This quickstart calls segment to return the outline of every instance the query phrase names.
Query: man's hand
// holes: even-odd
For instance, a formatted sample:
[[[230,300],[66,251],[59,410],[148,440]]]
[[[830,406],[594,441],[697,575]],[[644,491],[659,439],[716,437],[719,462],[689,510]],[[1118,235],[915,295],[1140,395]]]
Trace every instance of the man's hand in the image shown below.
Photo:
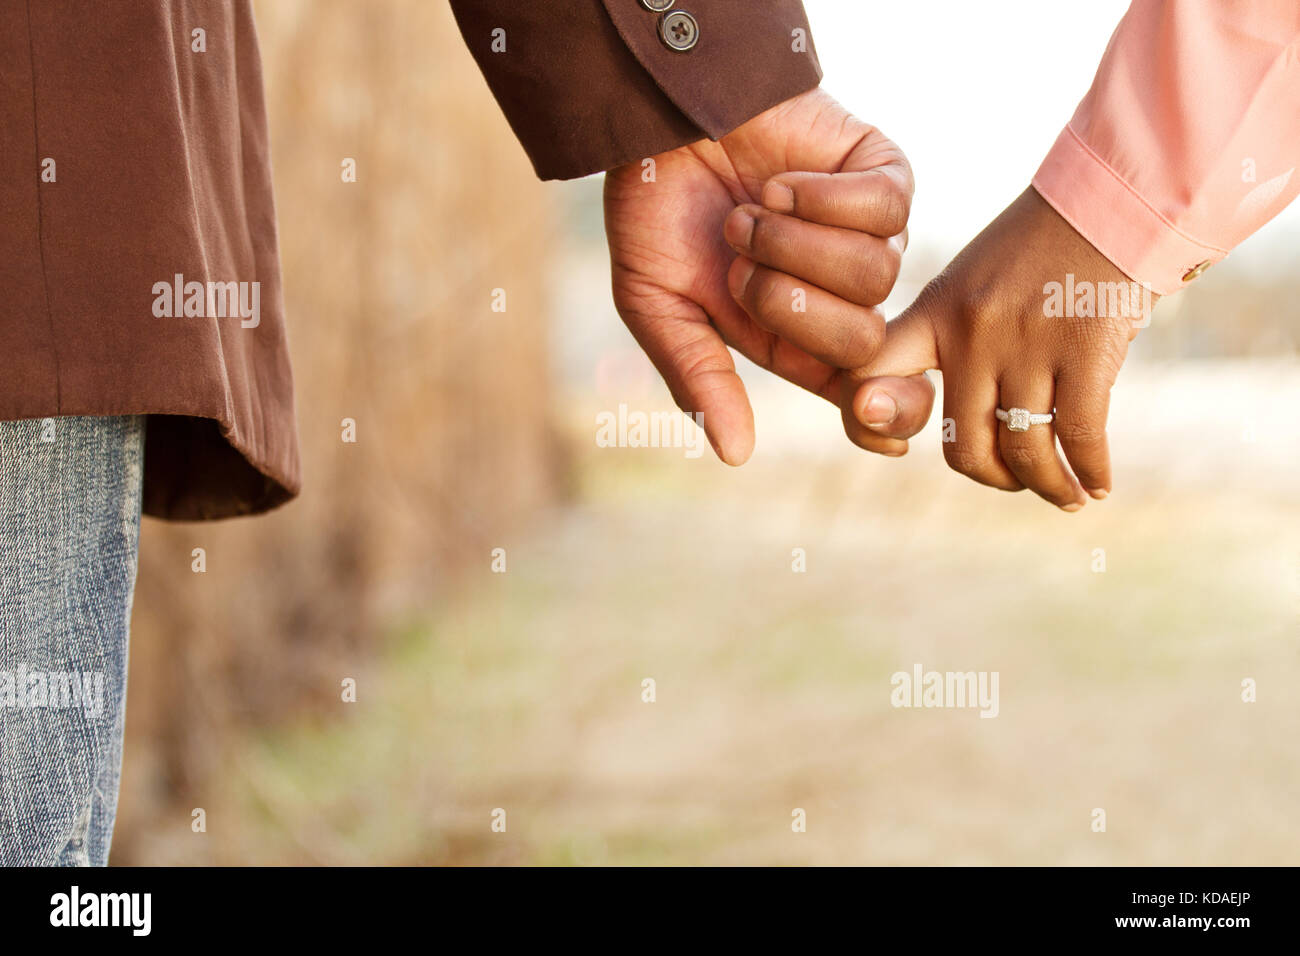
[[[611,252],[614,302],[631,332],[663,376],[680,409],[702,415],[704,429],[720,459],[731,465],[744,464],[754,449],[753,411],[727,345],[757,364],[839,405],[847,386],[843,370],[866,365],[884,338],[884,318],[875,307],[887,296],[897,276],[913,186],[911,171],[900,150],[876,130],[856,119],[819,88],[772,108],[717,142],[702,141],[656,157],[654,182],[644,182],[639,162],[608,172],[605,189],[606,228]],[[875,428],[863,427],[846,412],[845,423],[855,441],[873,450],[897,456],[928,418],[934,396],[933,385],[921,374],[908,379],[878,379],[875,389],[895,402],[874,405]],[[795,310],[800,288],[807,311]]]
[[[952,420],[952,435],[945,435],[944,453],[950,467],[980,483],[1011,491],[1029,488],[1066,511],[1077,511],[1091,497],[1104,498],[1111,490],[1111,468],[1106,436],[1109,395],[1132,339],[1147,321],[1156,296],[1129,279],[1030,188],[967,246],[902,315],[890,323],[885,344],[868,366],[844,377],[846,405],[864,422],[866,396],[889,380],[870,377],[906,375],[936,367],[944,373],[944,418]],[[1055,412],[1055,421],[1016,431],[994,416],[997,409],[1023,408],[1032,413]],[[1057,452],[1057,439],[1066,461]]]

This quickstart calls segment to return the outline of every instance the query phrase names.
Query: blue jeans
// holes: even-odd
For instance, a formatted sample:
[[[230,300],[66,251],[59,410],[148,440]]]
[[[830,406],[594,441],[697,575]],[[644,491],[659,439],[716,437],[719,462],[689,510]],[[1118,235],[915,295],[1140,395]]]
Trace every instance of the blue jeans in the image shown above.
[[[106,865],[117,803],[124,727],[129,624],[138,553],[145,425],[143,416],[77,417],[0,422],[0,865]]]

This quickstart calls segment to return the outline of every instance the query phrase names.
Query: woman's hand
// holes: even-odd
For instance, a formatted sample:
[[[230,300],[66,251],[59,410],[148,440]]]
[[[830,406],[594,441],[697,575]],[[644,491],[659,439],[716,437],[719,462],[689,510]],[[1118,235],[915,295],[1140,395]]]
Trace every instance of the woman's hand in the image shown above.
[[[944,373],[944,455],[951,468],[981,483],[1005,490],[1028,488],[1067,511],[1079,510],[1089,496],[1103,499],[1113,486],[1106,431],[1110,392],[1131,341],[1148,319],[1156,296],[1121,273],[1031,188],[1027,190],[955,258],[900,317],[889,323],[885,344],[874,360],[845,378],[844,405],[858,422],[867,422],[867,405],[882,382],[874,376],[908,376],[937,366]],[[1056,414],[1054,422],[1016,430],[994,416],[997,408]]]

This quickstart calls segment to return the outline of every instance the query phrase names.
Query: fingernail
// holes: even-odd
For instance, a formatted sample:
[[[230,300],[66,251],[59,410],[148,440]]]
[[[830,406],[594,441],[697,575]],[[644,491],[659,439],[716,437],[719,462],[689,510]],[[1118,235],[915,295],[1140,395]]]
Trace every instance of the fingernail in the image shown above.
[[[733,271],[730,289],[731,293],[735,299],[741,300],[750,281],[756,269],[756,263],[748,260],[738,260],[744,263],[738,274]]]
[[[1079,512],[1085,505],[1081,502],[1072,502],[1072,503],[1062,506],[1062,510],[1071,513]]]
[[[754,217],[746,210],[738,207],[727,219],[724,225],[724,236],[731,245],[743,251],[747,251],[751,246],[755,223]]]
[[[1094,499],[1099,500],[1105,499],[1109,493],[1106,489],[1102,488],[1090,489],[1089,493]]]
[[[763,204],[767,209],[781,213],[790,213],[794,212],[795,198],[792,189],[788,186],[780,182],[773,181],[768,183],[763,190],[762,197]]]
[[[869,394],[865,407],[866,424],[870,426],[881,426],[890,424],[894,421],[898,413],[898,406],[894,399],[887,393],[878,389]]]

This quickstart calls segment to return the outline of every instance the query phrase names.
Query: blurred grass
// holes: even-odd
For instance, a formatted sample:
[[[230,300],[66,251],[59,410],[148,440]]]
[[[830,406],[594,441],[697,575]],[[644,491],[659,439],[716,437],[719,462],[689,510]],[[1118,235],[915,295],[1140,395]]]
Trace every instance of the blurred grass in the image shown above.
[[[765,455],[738,471],[669,450],[585,451],[578,444],[578,501],[508,547],[509,572],[491,575],[486,554],[465,556],[472,590],[396,629],[387,653],[358,675],[360,699],[330,719],[311,718],[232,741],[229,769],[208,797],[209,833],[159,832],[150,852],[159,860],[234,863],[875,863],[1282,864],[1296,861],[1297,719],[1296,550],[1277,530],[1297,526],[1297,504],[1237,487],[1180,491],[1153,474],[1077,516],[961,482],[921,454],[899,463],[832,457],[812,461]],[[985,721],[973,711],[891,709],[889,676],[918,662],[927,669],[1000,671],[1001,716]],[[1259,703],[1240,702],[1241,678],[1259,681]],[[1089,832],[1092,807],[1107,809],[1108,833]],[[791,548],[807,549],[808,572],[791,573]],[[808,833],[790,832],[792,808],[808,811]],[[640,702],[642,678],[657,680],[657,703]],[[507,809],[507,833],[490,832],[490,812]],[[1092,548],[1106,548],[1108,571],[1092,573]]]

